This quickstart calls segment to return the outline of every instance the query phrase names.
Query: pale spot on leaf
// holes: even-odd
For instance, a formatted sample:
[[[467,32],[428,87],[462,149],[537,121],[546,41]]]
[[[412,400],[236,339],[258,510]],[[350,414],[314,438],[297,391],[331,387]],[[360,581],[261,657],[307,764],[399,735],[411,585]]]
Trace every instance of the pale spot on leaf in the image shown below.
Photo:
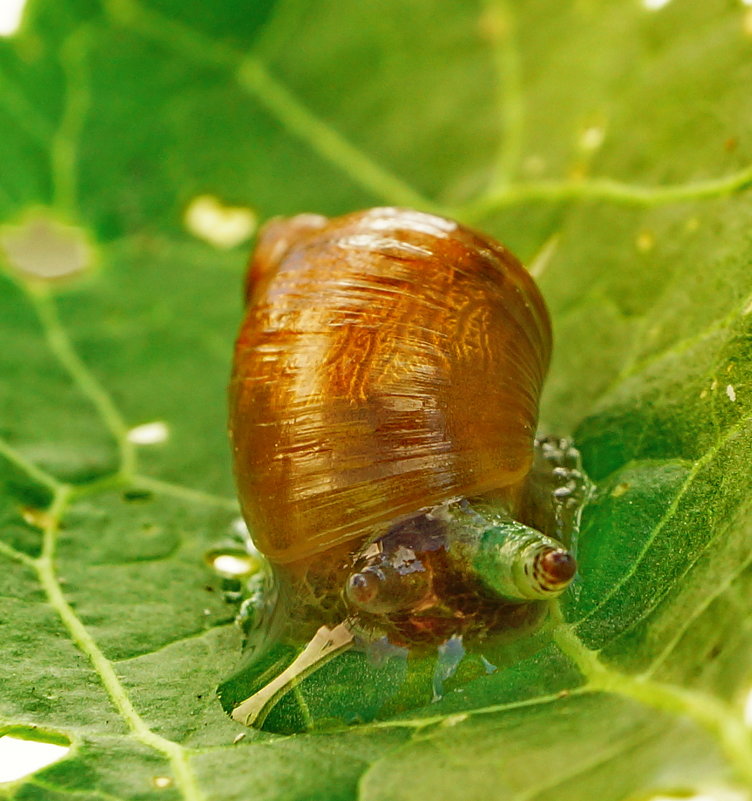
[[[752,688],[748,693],[745,700],[744,709],[744,721],[747,726],[752,727]]]
[[[655,242],[655,238],[652,232],[648,231],[641,231],[636,238],[636,246],[639,252],[646,253],[653,249]]]
[[[533,155],[526,157],[522,165],[523,172],[532,177],[540,176],[545,172],[546,166],[545,160],[540,155]]]
[[[602,126],[596,125],[592,125],[585,128],[580,135],[580,147],[585,151],[592,152],[600,148],[605,138],[605,130]]]
[[[42,510],[34,507],[26,506],[21,509],[22,517],[26,523],[42,530],[48,529],[54,523],[54,518],[50,515],[49,510]]]

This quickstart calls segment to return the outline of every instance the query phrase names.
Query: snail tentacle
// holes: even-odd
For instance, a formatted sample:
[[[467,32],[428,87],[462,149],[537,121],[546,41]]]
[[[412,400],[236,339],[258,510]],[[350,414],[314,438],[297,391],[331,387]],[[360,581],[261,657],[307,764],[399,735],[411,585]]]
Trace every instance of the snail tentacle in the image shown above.
[[[558,542],[523,524],[511,521],[486,530],[482,535],[472,565],[482,582],[501,597],[513,600],[541,600],[552,599],[562,594],[574,578],[577,569],[575,556]]]
[[[454,544],[450,552],[458,563],[467,565],[486,587],[503,600],[522,601],[546,600],[556,598],[564,592],[576,575],[577,565],[574,554],[558,541],[529,526],[484,508],[453,505],[445,509],[453,532]]]

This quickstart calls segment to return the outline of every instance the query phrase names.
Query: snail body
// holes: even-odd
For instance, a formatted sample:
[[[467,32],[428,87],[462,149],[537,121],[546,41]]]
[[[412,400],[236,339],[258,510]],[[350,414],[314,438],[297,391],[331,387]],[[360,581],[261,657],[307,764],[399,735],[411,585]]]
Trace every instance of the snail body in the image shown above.
[[[230,395],[230,431],[241,507],[255,543],[287,590],[289,614],[310,627],[348,619],[363,628],[387,633],[397,643],[440,642],[455,634],[517,625],[527,604],[560,594],[575,574],[574,557],[564,548],[561,507],[532,480],[534,461],[550,479],[561,458],[542,460],[535,444],[539,397],[551,354],[551,327],[545,304],[530,275],[504,246],[451,220],[407,209],[377,208],[332,219],[310,214],[271,222],[261,236],[247,277],[245,317],[237,340]]]

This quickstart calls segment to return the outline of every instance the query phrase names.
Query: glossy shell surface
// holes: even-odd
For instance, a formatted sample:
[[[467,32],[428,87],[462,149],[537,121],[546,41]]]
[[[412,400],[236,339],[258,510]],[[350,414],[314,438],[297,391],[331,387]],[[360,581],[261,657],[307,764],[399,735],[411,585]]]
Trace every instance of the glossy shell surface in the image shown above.
[[[391,523],[450,499],[518,487],[530,469],[540,390],[550,357],[551,331],[546,307],[532,279],[512,254],[496,242],[445,218],[403,209],[379,208],[330,219],[309,214],[271,223],[261,237],[249,272],[246,313],[236,345],[230,404],[230,429],[241,505],[257,545],[275,564],[303,563],[344,544],[354,545],[383,532]]]

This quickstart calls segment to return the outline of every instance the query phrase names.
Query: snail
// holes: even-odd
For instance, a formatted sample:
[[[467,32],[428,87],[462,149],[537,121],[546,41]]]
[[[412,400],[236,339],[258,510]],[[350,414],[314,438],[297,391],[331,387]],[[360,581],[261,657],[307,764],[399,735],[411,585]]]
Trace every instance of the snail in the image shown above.
[[[235,719],[258,726],[265,708],[291,681],[360,639],[383,637],[399,647],[434,647],[452,638],[521,627],[572,582],[577,565],[568,541],[575,530],[582,483],[577,452],[568,440],[535,439],[539,397],[551,355],[551,327],[545,303],[530,274],[504,246],[451,220],[418,211],[391,207],[371,209],[331,219],[310,213],[271,221],[262,232],[247,276],[245,316],[237,339],[230,391],[230,435],[241,508],[256,546],[272,565],[277,589],[276,627],[310,644],[287,670],[232,712]]]

